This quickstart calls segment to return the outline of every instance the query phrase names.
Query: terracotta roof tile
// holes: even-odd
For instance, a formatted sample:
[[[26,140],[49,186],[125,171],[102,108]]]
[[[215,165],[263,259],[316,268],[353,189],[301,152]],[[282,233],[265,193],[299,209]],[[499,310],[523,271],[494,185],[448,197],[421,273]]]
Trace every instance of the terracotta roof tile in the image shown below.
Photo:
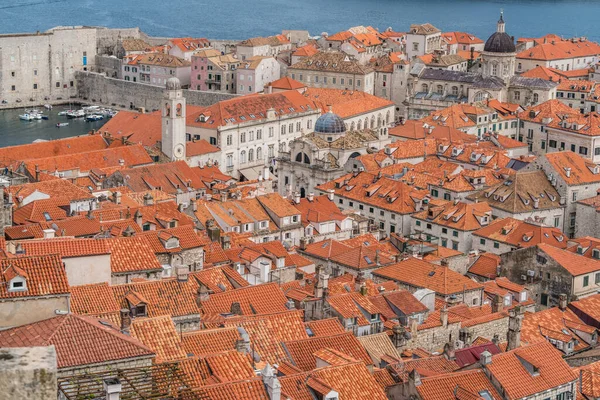
[[[263,314],[287,311],[286,305],[287,299],[276,283],[267,283],[254,286],[250,286],[213,294],[208,300],[203,302],[201,307],[204,314],[213,315],[225,314],[230,313],[232,304],[238,302],[244,315]]]
[[[26,347],[55,345],[57,353],[58,368],[65,368],[142,357],[151,357],[154,353],[136,339],[123,334],[117,329],[94,318],[68,314],[6,330],[0,332],[0,347]]]
[[[5,299],[15,299],[29,297],[57,295],[67,295],[69,292],[69,286],[66,274],[61,258],[57,255],[41,255],[37,256],[25,256],[0,260],[0,298]],[[26,290],[9,290],[9,282],[17,276],[25,277],[25,284]]]
[[[156,357],[155,362],[158,363],[186,358],[187,356],[181,345],[181,340],[173,322],[169,316],[162,316],[153,318],[133,319],[131,326],[131,336],[137,339],[156,353]]]
[[[465,290],[473,290],[482,289],[481,285],[466,277],[453,271],[446,267],[442,267],[414,258],[410,258],[394,265],[379,268],[372,273],[381,278],[389,279],[419,288],[427,288],[433,290],[439,295],[444,296],[462,292]]]
[[[236,341],[240,339],[237,327],[233,326],[221,328],[188,332],[183,333],[181,337],[182,346],[188,354],[192,354],[197,356],[201,355],[217,353],[231,350],[235,348]]]
[[[91,315],[98,316],[110,313],[119,313],[120,307],[114,297],[111,289],[107,282],[76,286],[70,286],[71,298],[70,303],[72,312],[76,314],[85,315]]]
[[[325,88],[317,88],[311,87],[302,93],[305,98],[309,99],[324,113],[328,111],[331,105],[331,111],[342,118],[346,119],[360,116],[367,113],[388,108],[394,105],[392,102],[361,91],[349,91],[337,89]]]
[[[472,399],[479,399],[483,397],[479,394],[484,391],[494,399],[500,399],[502,398],[493,385],[488,379],[484,371],[480,369],[477,369],[468,371],[451,373],[432,377],[422,378],[422,384],[416,388],[422,400],[444,400],[452,398],[456,398],[457,387],[461,392],[465,392],[470,395]],[[466,399],[470,397],[459,397],[462,399]]]
[[[284,342],[284,346],[291,359],[292,364],[304,371],[309,371],[316,368],[316,360],[314,353],[319,350],[325,348],[332,348],[342,352],[362,362],[366,365],[371,365],[372,361],[370,357],[356,338],[350,331],[343,334],[321,337],[316,337],[300,340]]]
[[[487,367],[494,378],[499,382],[508,398],[517,399],[537,394],[568,383],[576,381],[577,377],[559,353],[550,342],[543,341],[538,343],[493,356],[492,361]],[[537,373],[532,374],[533,370]],[[528,366],[531,372],[527,370]]]
[[[594,42],[589,41],[565,40],[560,38],[549,41],[536,44],[538,45],[522,51],[517,54],[517,59],[521,59],[542,60],[547,61],[554,60],[569,59],[588,56],[597,56],[600,52],[600,45]]]
[[[310,330],[309,336],[314,336],[319,337],[336,335],[345,333],[345,330],[337,318],[329,318],[320,320],[310,321],[305,323],[308,331]]]
[[[567,239],[560,229],[552,227],[547,227],[508,217],[495,220],[487,226],[477,230],[472,234],[491,240],[496,241],[520,248],[530,247],[541,243],[545,243],[560,248],[567,248]]]

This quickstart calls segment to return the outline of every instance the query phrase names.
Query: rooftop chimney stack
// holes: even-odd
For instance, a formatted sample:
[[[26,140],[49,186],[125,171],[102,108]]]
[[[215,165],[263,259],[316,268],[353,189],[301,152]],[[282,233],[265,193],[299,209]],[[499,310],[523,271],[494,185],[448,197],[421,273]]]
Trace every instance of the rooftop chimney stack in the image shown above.
[[[441,323],[444,328],[447,327],[448,321],[448,310],[446,306],[444,305],[440,311],[440,319]]]
[[[334,198],[335,190],[331,189],[328,189],[327,192],[328,199],[331,201],[334,201]]]
[[[105,400],[120,400],[120,394],[122,390],[122,386],[120,380],[117,378],[111,378],[103,380],[103,385],[106,395]]]
[[[311,192],[309,193],[307,198],[309,202],[313,202],[314,200],[314,194],[315,193]]]
[[[502,311],[503,309],[504,301],[503,297],[497,294],[496,294],[493,300],[492,307],[492,313],[497,313]]]
[[[131,319],[130,310],[124,308],[120,310],[120,316],[121,324],[120,329],[123,334],[129,335],[130,331]]]
[[[509,324],[507,336],[507,351],[512,350],[518,348],[521,344],[520,335],[522,326],[523,316],[523,311],[521,306],[516,306],[509,311]]]
[[[481,365],[486,366],[491,364],[492,362],[492,355],[489,351],[485,350],[487,351],[482,352],[480,356],[480,361]]]
[[[262,378],[267,390],[268,395],[270,400],[281,400],[281,385],[278,379],[275,374],[273,369],[268,363],[262,371]]]
[[[300,202],[301,196],[299,192],[294,192],[294,202],[295,204],[299,204]]]
[[[559,308],[561,311],[565,311],[567,308],[568,301],[567,300],[567,294],[563,293],[559,295]]]

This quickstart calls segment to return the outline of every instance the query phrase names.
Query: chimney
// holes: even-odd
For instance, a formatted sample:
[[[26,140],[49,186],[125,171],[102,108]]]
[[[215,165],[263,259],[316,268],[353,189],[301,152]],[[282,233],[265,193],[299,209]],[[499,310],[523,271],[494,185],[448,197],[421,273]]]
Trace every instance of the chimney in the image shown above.
[[[121,324],[120,329],[123,334],[129,335],[130,331],[131,319],[130,310],[124,308],[120,310],[120,316]]]
[[[116,204],[121,204],[121,197],[122,195],[120,191],[117,191],[113,193],[113,202]]]
[[[409,382],[416,387],[420,386],[421,384],[421,379],[420,375],[415,368],[409,374]]]
[[[286,308],[290,310],[292,310],[296,309],[294,301],[292,299],[288,299],[288,301],[286,303]]]
[[[44,229],[43,232],[43,238],[46,239],[51,239],[55,237],[55,230],[51,228],[49,229]]]
[[[449,361],[455,360],[455,348],[453,343],[449,342],[444,345],[444,347],[443,354],[446,359],[451,360]]]
[[[110,378],[103,381],[103,387],[106,394],[105,400],[120,400],[120,394],[122,390],[122,386],[120,380],[117,378]]]
[[[559,308],[561,311],[565,311],[567,307],[568,302],[567,299],[567,294],[563,293],[562,292],[559,296]]]
[[[217,228],[215,221],[212,219],[210,219],[206,221],[206,230],[211,241],[214,242],[220,242],[220,230],[218,226]]]
[[[365,283],[363,283],[360,287],[360,291],[359,291],[362,296],[367,296],[368,294],[368,289]]]
[[[570,167],[566,167],[565,169],[565,173],[566,177],[570,177],[571,175],[571,169]]]
[[[35,181],[38,182],[39,182],[39,176],[40,172],[39,167],[36,163],[35,168]]]
[[[330,201],[334,201],[334,197],[335,191],[334,189],[328,189],[327,192],[327,196]]]
[[[202,283],[200,283],[198,288],[197,291],[196,302],[199,308],[203,307],[202,306],[202,303],[209,300],[210,296],[210,290]]]
[[[521,306],[516,306],[509,311],[509,324],[507,336],[507,351],[512,350],[517,348],[521,346],[520,336],[523,318],[523,311]]]
[[[192,207],[192,211],[197,213],[198,209],[197,201],[193,200],[191,202]]]
[[[149,206],[154,204],[154,200],[152,195],[148,192],[143,196],[143,200],[144,206]]]
[[[185,282],[188,280],[189,272],[189,267],[184,265],[181,265],[176,267],[176,271],[177,281],[181,282]]]
[[[139,209],[135,212],[134,217],[134,219],[135,223],[141,227],[142,227],[143,223],[142,215]]]
[[[307,238],[305,237],[301,237],[299,243],[299,249],[302,250],[306,250],[307,240]]]
[[[364,272],[363,271],[359,271],[355,279],[355,290],[356,292],[360,292],[361,290],[361,288],[365,282]]]
[[[375,264],[378,266],[380,266],[380,251],[378,248],[375,252]]]
[[[264,383],[270,400],[281,400],[281,385],[277,377],[275,376],[273,368],[268,363],[262,371],[262,378]]]
[[[394,345],[397,349],[399,349],[406,345],[405,329],[401,324],[397,324],[393,326],[392,331],[392,338],[391,338]]]
[[[482,352],[480,356],[480,362],[482,366],[486,366],[491,364],[492,362],[492,355],[489,351],[485,350],[487,351]]]
[[[236,340],[235,345],[235,350],[243,354],[249,354],[251,350],[251,345],[249,336],[247,332],[244,328],[240,326],[240,327],[237,328],[240,339]]]
[[[440,320],[442,324],[442,327],[447,327],[448,321],[448,311],[446,306],[444,305],[440,311]]]
[[[233,302],[230,307],[230,313],[234,315],[243,315],[240,303],[238,302]]]
[[[294,192],[294,202],[295,204],[299,204],[300,203],[300,199],[301,197],[299,192]]]
[[[225,235],[221,237],[221,246],[223,249],[224,250],[229,250],[231,247],[231,240],[230,236],[226,235]]]
[[[307,198],[309,202],[313,202],[314,200],[314,194],[315,193],[311,192],[309,193]]]
[[[323,298],[326,294],[326,290],[324,290],[328,288],[328,280],[329,276],[325,273],[323,265],[318,265],[316,269],[316,273],[317,281],[315,287],[315,297],[319,298]]]
[[[492,305],[492,313],[497,313],[502,311],[503,309],[504,301],[503,297],[497,294],[496,294],[493,300]]]

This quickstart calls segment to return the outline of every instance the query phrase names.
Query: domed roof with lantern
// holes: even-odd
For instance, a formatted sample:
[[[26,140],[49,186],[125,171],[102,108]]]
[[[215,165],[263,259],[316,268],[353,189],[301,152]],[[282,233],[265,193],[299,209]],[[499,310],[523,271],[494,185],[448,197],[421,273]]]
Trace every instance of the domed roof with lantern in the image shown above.
[[[166,89],[169,90],[181,90],[181,83],[179,79],[175,77],[172,77],[168,79],[166,83]]]
[[[497,24],[497,31],[489,37],[484,46],[484,51],[494,53],[516,53],[516,47],[514,43],[514,38],[508,35],[505,31],[505,23],[503,17],[503,13],[501,12],[500,18]]]
[[[331,107],[328,112],[320,116],[315,123],[315,127],[314,131],[317,133],[330,135],[333,134],[344,134],[346,131],[346,126],[342,118],[336,114],[332,112]]]

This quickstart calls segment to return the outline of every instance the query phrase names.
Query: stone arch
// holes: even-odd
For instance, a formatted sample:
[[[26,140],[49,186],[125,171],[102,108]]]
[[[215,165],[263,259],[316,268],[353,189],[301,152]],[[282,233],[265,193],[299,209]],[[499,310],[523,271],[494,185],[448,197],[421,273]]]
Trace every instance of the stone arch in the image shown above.
[[[358,131],[362,130],[362,121],[360,120],[358,120],[357,126],[357,130],[360,130]]]
[[[370,128],[373,129],[375,128],[375,118],[372,114],[370,124]]]
[[[355,131],[355,123],[353,120],[350,125],[350,129],[351,131]]]
[[[349,157],[349,159],[355,158],[360,156],[361,154],[358,152],[353,152]]]
[[[262,147],[258,147],[256,150],[256,159],[258,160],[262,160],[263,157],[262,152]]]
[[[307,154],[306,154],[303,152],[299,152],[296,156],[296,162],[302,162],[300,163],[310,164],[310,159]]]

